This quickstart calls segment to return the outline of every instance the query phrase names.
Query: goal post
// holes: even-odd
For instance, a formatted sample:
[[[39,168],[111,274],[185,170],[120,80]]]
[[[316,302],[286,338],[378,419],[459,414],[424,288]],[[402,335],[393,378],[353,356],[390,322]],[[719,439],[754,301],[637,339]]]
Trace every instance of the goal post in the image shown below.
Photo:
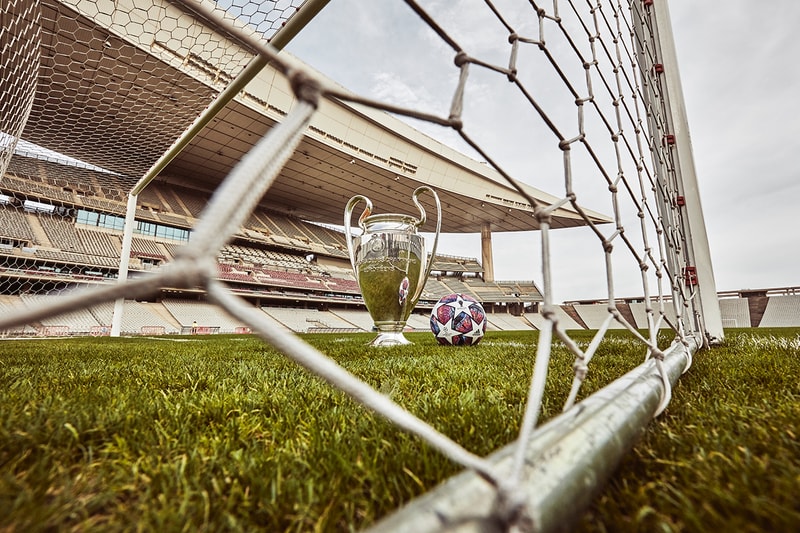
[[[697,309],[694,317],[699,323],[698,329],[704,332],[707,343],[719,343],[724,337],[721,315],[696,170],[687,115],[667,0],[657,0],[643,3],[648,5],[644,15],[650,17],[649,24],[642,24],[641,29],[649,28],[653,35],[652,43],[658,59],[648,69],[654,81],[663,93],[662,101],[666,111],[667,137],[668,156],[672,156],[661,172],[674,175],[676,183],[673,200],[683,212],[682,225],[687,237],[687,249],[688,263],[682,272],[684,285],[695,294]],[[651,128],[655,129],[655,125],[651,116]],[[647,55],[642,53],[643,60],[647,60]]]

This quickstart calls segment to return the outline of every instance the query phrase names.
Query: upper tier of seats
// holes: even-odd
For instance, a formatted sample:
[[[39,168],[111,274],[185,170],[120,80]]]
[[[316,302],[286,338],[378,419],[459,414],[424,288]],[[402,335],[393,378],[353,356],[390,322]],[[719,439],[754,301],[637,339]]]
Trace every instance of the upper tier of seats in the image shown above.
[[[7,257],[4,264],[26,271],[31,269],[31,261],[44,261],[57,267],[54,271],[75,276],[76,270],[62,265],[77,265],[93,269],[106,268],[100,275],[115,277],[122,248],[122,233],[119,229],[79,224],[75,215],[81,210],[123,218],[126,209],[127,193],[135,181],[128,177],[29,157],[13,156],[5,176],[0,177],[0,193],[6,198],[0,209],[0,253]],[[239,289],[261,291],[260,286],[280,291],[289,289],[333,296],[358,297],[360,291],[349,265],[344,233],[261,207],[252,213],[233,241],[222,249],[218,258],[220,279],[236,284]],[[422,301],[435,301],[444,294],[462,292],[484,302],[541,301],[540,293],[533,282],[487,283],[474,276],[482,272],[481,264],[474,258],[437,255],[432,269],[439,274],[436,279],[431,278],[422,294]],[[137,197],[136,219],[140,221],[189,231],[208,203],[209,193],[155,181]],[[131,247],[131,270],[149,270],[173,259],[184,243],[135,233]],[[24,206],[26,200],[51,205],[52,209]],[[462,281],[459,277],[465,273],[471,277]]]

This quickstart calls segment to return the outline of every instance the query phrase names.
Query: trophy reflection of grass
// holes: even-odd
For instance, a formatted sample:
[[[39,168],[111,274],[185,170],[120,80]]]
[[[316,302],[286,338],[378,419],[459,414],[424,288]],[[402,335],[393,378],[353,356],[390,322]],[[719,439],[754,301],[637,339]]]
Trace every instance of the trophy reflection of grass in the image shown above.
[[[416,302],[415,296],[419,289],[422,260],[413,254],[407,252],[401,257],[384,258],[365,262],[359,265],[358,272],[358,282],[366,305],[377,326],[394,323],[400,323],[405,324]]]

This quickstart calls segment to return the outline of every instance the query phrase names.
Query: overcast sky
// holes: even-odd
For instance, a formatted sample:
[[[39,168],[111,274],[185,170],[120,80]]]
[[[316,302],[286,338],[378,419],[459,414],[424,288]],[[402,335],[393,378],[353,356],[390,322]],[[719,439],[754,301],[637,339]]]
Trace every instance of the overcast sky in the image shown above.
[[[800,195],[800,68],[800,39],[794,34],[800,25],[800,2],[793,0],[702,2],[695,0],[669,0],[670,11],[718,291],[800,285],[797,262],[800,257],[800,239],[796,225]],[[333,0],[286,49],[352,91],[446,116],[457,73],[452,66],[452,55],[401,0]],[[537,152],[524,139],[545,139],[543,131],[521,133],[517,111],[503,116],[496,106],[513,98],[473,67],[465,117],[471,132],[515,175],[534,186],[561,195],[564,189],[559,151],[555,156]],[[602,258],[596,240],[585,229],[553,232],[553,264],[556,269],[555,300],[601,298],[606,296]],[[471,0],[421,2],[442,20],[460,44],[480,49],[501,64],[507,61],[507,45],[485,18],[477,17],[481,3]],[[540,240],[538,233],[493,235],[496,279],[533,279],[541,284]],[[480,257],[480,238],[474,235],[445,237],[439,247],[442,253]],[[616,296],[630,296],[642,294],[637,274],[619,271]],[[455,132],[424,124],[414,124],[427,133],[458,148]],[[516,16],[513,10],[506,13],[520,32],[536,28],[535,21]],[[610,214],[610,207],[586,201],[588,206]]]

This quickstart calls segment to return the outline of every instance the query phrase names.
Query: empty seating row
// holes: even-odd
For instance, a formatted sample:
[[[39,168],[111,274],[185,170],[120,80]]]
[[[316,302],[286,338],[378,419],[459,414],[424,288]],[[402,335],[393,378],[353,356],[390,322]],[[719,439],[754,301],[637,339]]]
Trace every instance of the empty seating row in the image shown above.
[[[44,198],[66,202],[74,202],[75,195],[60,188],[36,182],[31,182],[24,179],[6,174],[3,178],[2,187],[9,191],[21,194],[30,199],[40,199]]]
[[[164,334],[172,334],[180,332],[177,322],[168,318],[166,313],[159,312],[159,308],[163,308],[161,304],[140,302],[126,299],[123,306],[123,315],[120,331],[122,335],[137,335],[150,328],[163,328]],[[109,302],[90,308],[100,324],[111,325],[115,303]]]
[[[723,319],[723,327],[751,327],[751,320],[748,303],[747,299],[740,298],[719,299],[720,310]],[[800,325],[800,313],[795,315],[796,323],[791,325]]]
[[[72,220],[58,215],[40,214],[38,220],[49,240],[49,244],[62,250],[91,256],[112,257],[120,257],[120,241],[118,236],[102,232],[76,228]]]
[[[219,333],[233,333],[239,328],[244,326],[241,322],[231,316],[222,309],[209,303],[188,300],[174,299],[163,299],[162,303],[182,326],[191,326],[196,323],[200,327],[219,327]]]
[[[119,259],[107,257],[86,255],[86,254],[47,249],[38,248],[34,251],[33,256],[38,259],[82,265],[91,265],[112,268],[119,266]]]
[[[771,296],[768,302],[760,323],[760,327],[795,327],[800,326],[800,295],[784,295],[780,296]]]
[[[588,329],[599,329],[610,315],[607,305],[594,305],[587,304],[583,305],[575,305],[574,308]],[[625,329],[624,325],[616,320],[612,319],[609,325],[609,329]],[[636,324],[631,324],[635,327],[643,327]]]
[[[34,241],[34,233],[24,216],[20,216],[18,209],[10,206],[0,205],[0,237],[28,241]]]
[[[496,313],[487,315],[487,319],[489,323],[489,329],[492,329],[508,331],[533,330],[534,328],[525,318],[512,315],[510,314]]]
[[[167,258],[165,249],[163,249],[161,243],[147,239],[133,236],[131,244],[131,250],[134,255],[146,256],[161,259],[165,259]]]
[[[286,308],[287,307],[262,307],[262,311],[268,315],[283,326],[296,332],[307,332],[313,330],[347,330],[357,329],[359,328],[347,320],[340,317],[335,313],[328,312],[324,312],[314,309]]]
[[[91,331],[93,327],[102,326],[95,315],[93,314],[91,309],[83,308],[56,316],[44,318],[41,322],[43,326],[66,326],[70,332],[87,332]],[[47,301],[51,301],[59,296],[28,294],[23,294],[20,299],[26,306],[47,305]]]
[[[647,311],[648,306],[644,303],[630,303],[629,306],[635,321],[638,328],[644,329],[649,327],[648,314],[651,316],[653,321],[659,323],[659,329],[669,329],[671,324],[676,324],[676,313],[670,302],[664,302],[663,305],[657,301],[650,304],[651,313]]]

